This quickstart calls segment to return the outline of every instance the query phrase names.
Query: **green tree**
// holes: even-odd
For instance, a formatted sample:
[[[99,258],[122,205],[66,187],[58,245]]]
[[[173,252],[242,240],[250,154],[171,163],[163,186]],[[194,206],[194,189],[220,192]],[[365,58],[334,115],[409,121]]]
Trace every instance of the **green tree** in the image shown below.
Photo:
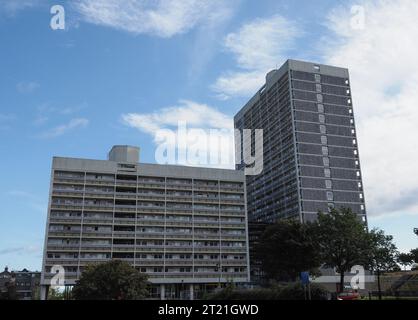
[[[418,248],[414,249],[413,248],[410,252],[410,253],[412,256],[413,262],[418,263]]]
[[[64,296],[63,292],[56,288],[52,288],[51,286],[48,291],[48,296],[47,300],[64,300]]]
[[[7,282],[5,284],[5,289],[7,289],[3,292],[0,291],[0,300],[18,300],[18,297],[15,284],[15,280],[16,279],[12,278]]]
[[[380,278],[382,272],[392,271],[398,267],[396,263],[399,254],[396,246],[393,242],[393,236],[389,235],[385,235],[384,231],[377,229],[373,229],[369,234],[369,243],[370,241],[368,256],[368,264],[371,270],[376,271],[378,280],[378,285],[379,299],[382,299],[381,285]]]
[[[413,264],[414,261],[413,256],[411,253],[400,253],[397,258],[397,262],[402,266],[403,266],[406,271],[406,269],[407,267]]]
[[[316,243],[312,225],[310,224],[301,224],[300,222],[291,220],[283,220],[266,229],[262,236],[256,249],[257,257],[261,261],[263,269],[270,279],[288,279],[295,280],[300,272],[318,268],[321,264],[319,257],[318,245]]]
[[[138,300],[143,299],[147,296],[148,288],[147,276],[139,272],[128,263],[116,260],[113,260],[106,263],[88,266],[83,272],[81,277],[72,290],[72,295],[75,300]]]
[[[340,275],[340,291],[344,291],[344,273],[350,271],[353,266],[358,265],[362,265],[365,263],[370,243],[366,226],[351,209],[343,208],[339,210],[333,208],[329,214],[319,213],[315,235],[316,234],[319,244],[321,259],[326,267],[335,268]]]

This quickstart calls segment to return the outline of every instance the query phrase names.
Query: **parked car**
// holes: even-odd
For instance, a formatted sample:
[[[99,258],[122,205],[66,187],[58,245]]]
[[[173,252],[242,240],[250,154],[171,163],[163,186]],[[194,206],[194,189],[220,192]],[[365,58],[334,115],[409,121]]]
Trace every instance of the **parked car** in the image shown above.
[[[357,291],[353,290],[351,291],[346,291],[338,294],[337,296],[337,300],[360,300],[361,298],[360,294]]]

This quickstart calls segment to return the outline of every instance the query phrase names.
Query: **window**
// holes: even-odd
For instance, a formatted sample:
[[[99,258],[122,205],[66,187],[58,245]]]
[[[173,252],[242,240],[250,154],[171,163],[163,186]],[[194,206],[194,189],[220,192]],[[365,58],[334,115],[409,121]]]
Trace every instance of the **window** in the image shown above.
[[[353,152],[356,157],[358,155],[358,151],[356,150],[353,151]]]
[[[323,161],[325,167],[329,167],[330,165],[330,159],[327,157],[325,157],[324,156]]]
[[[324,125],[320,125],[320,133],[322,134],[326,134],[326,126]]]
[[[357,171],[356,174],[357,177],[360,177],[361,176],[360,171]]]
[[[325,123],[325,116],[322,114],[320,114],[319,117],[319,122],[321,123]]]
[[[321,136],[321,143],[325,145],[328,143],[327,138],[326,136]]]
[[[318,112],[320,113],[324,113],[324,105],[322,104],[318,104]]]
[[[328,191],[326,194],[327,198],[328,201],[332,201],[334,200],[334,196],[333,192]]]
[[[332,189],[332,181],[330,180],[325,180],[325,184],[327,189]]]
[[[350,93],[350,89],[347,89],[346,92],[347,95],[351,94]]]
[[[328,147],[322,147],[322,153],[324,156],[328,156],[329,152],[329,151]]]
[[[320,66],[318,65],[314,65],[314,67],[313,67],[315,71],[318,71],[319,73],[320,69]]]
[[[351,105],[352,101],[351,99],[347,99],[347,104],[350,105]]]
[[[329,169],[324,169],[324,174],[326,178],[331,178],[331,170]]]
[[[345,81],[346,86],[347,85],[349,85],[349,80],[347,78]]]
[[[363,212],[365,210],[365,206],[363,205],[360,206],[360,207]]]
[[[352,115],[353,114],[353,110],[351,109],[349,109],[349,114]]]
[[[355,162],[356,167],[357,166],[359,166],[359,161],[357,159]]]
[[[361,199],[363,199],[363,194],[361,192],[359,195],[360,200]]]
[[[362,188],[362,183],[360,182],[358,182],[358,188]]]
[[[317,100],[320,104],[321,103],[323,102],[323,98],[322,94],[317,94]]]
[[[357,144],[356,139],[353,139],[353,145],[356,145]]]
[[[354,125],[354,119],[350,119],[350,124],[353,125]]]
[[[315,81],[317,82],[321,82],[321,76],[319,74],[315,74]]]
[[[352,129],[351,132],[352,135],[355,135],[355,129]]]
[[[316,91],[318,92],[322,92],[322,88],[321,84],[316,84]]]

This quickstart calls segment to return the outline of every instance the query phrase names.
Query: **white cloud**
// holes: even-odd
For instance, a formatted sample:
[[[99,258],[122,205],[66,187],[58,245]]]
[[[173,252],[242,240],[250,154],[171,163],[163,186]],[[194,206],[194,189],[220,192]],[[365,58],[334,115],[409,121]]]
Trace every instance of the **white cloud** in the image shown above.
[[[42,134],[41,133],[41,138],[52,138],[57,137],[63,135],[68,132],[74,130],[78,128],[82,128],[86,127],[89,123],[89,120],[88,120],[84,118],[77,118],[70,120],[68,123],[58,126],[47,131]]]
[[[32,82],[22,82],[18,83],[16,87],[19,93],[26,94],[32,93],[40,87],[40,84],[36,82],[30,81]]]
[[[32,255],[33,254],[37,254],[42,253],[42,246],[38,245],[27,245],[29,246],[21,247],[14,247],[10,248],[0,249],[0,255],[19,254],[23,254],[27,255],[28,254]]]
[[[418,61],[416,57],[418,50],[418,25],[416,19],[418,15],[418,2],[413,0],[393,1],[360,1],[365,10],[365,25],[363,29],[351,28],[351,21],[350,7],[339,7],[329,15],[329,26],[333,33],[331,37],[325,39],[324,44],[328,43],[326,50],[326,59],[329,64],[349,67],[356,115],[363,172],[368,210],[371,215],[418,213],[418,200],[416,196],[418,191],[418,168],[416,164],[418,157]]]
[[[37,6],[42,3],[46,1],[44,0],[1,0],[0,5],[0,11],[4,11],[9,14],[13,15],[17,13],[19,11]]]
[[[179,34],[185,33],[200,24],[215,23],[230,15],[230,5],[227,1],[215,0],[105,0],[76,0],[73,5],[75,9],[79,12],[84,20],[90,23],[106,26],[129,32],[136,34],[148,34],[155,35],[166,38]]]
[[[161,109],[154,113],[146,114],[131,113],[122,115],[122,120],[124,124],[141,131],[152,136],[155,144],[168,143],[170,147],[176,150],[177,155],[190,152],[190,146],[197,146],[202,153],[207,155],[206,161],[192,163],[186,159],[181,159],[180,156],[176,157],[175,162],[168,162],[171,164],[226,168],[234,168],[234,160],[233,119],[225,114],[210,106],[186,100],[180,100],[179,105]],[[168,142],[161,138],[164,134],[166,130],[171,130],[176,136],[176,140]],[[211,163],[210,156],[217,154],[226,158],[215,163]],[[186,133],[178,130],[182,123],[186,123],[187,129]],[[216,136],[209,137],[211,128],[218,131]],[[182,147],[183,143],[187,144],[187,147]]]
[[[266,73],[274,68],[279,64],[287,60],[286,53],[293,48],[295,39],[302,34],[296,24],[279,15],[275,15],[265,19],[257,19],[249,23],[242,26],[237,32],[228,34],[225,38],[224,45],[227,51],[233,54],[237,64],[238,70],[227,71],[217,79],[211,88],[217,93],[219,97],[224,99],[234,96],[251,96],[263,85]]]

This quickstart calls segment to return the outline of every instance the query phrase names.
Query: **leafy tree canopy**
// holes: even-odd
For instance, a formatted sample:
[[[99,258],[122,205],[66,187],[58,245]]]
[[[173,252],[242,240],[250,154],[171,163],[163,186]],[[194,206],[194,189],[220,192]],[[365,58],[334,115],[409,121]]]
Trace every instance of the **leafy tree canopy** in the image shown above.
[[[321,264],[318,248],[315,238],[314,229],[311,224],[301,224],[300,222],[291,220],[280,221],[266,230],[260,240],[256,250],[258,259],[262,262],[263,269],[270,279],[294,279],[299,276],[300,272],[318,268]]]
[[[83,272],[81,278],[74,287],[72,293],[74,299],[79,300],[137,300],[144,299],[147,295],[148,286],[147,277],[134,268],[128,263],[116,260],[101,264],[88,266]]]

